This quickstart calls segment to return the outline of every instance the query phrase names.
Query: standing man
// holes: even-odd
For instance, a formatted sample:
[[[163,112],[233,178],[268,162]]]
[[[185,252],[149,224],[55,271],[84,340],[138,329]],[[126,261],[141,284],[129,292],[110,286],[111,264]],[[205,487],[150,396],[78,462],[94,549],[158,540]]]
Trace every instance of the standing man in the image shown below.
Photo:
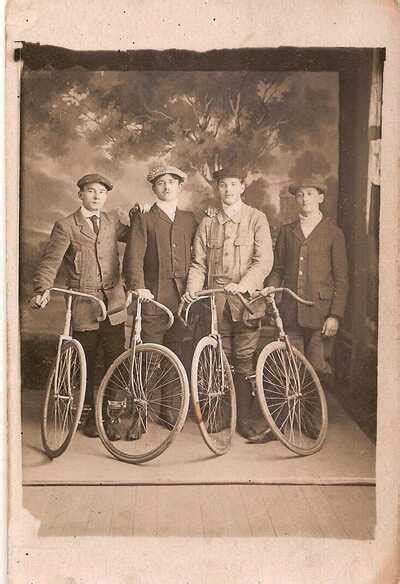
[[[196,228],[195,218],[192,213],[178,209],[177,204],[186,175],[182,170],[173,166],[161,165],[150,170],[147,176],[157,200],[149,211],[138,216],[129,233],[123,264],[123,270],[127,288],[136,292],[141,299],[154,299],[168,307],[173,313],[177,312],[181,296],[186,286],[186,281],[191,259],[191,248]],[[171,329],[167,330],[167,319],[164,313],[152,304],[144,302],[142,316],[142,341],[162,344],[170,348],[184,362],[182,341],[185,334],[184,327],[177,318]],[[160,416],[160,423],[171,429],[175,425],[176,415],[169,409],[163,407]],[[164,394],[172,389],[165,387]]]
[[[310,361],[325,386],[332,387],[333,372],[331,359],[335,337],[344,314],[348,287],[347,258],[343,232],[332,219],[323,216],[320,209],[326,193],[326,186],[321,182],[309,178],[289,186],[289,192],[295,197],[299,211],[299,217],[295,222],[282,226],[276,243],[274,267],[266,282],[268,286],[280,286],[282,282],[300,296],[314,302],[313,306],[298,304],[291,296],[283,294],[280,310],[286,330],[293,343]]]
[[[245,378],[254,371],[253,358],[260,336],[260,320],[266,310],[263,302],[247,327],[243,321],[244,308],[236,294],[251,294],[261,287],[273,264],[273,255],[269,224],[264,214],[242,202],[245,185],[242,172],[237,168],[225,168],[214,173],[221,204],[221,210],[213,217],[205,217],[200,224],[194,242],[193,258],[189,272],[185,300],[190,301],[195,298],[195,294],[203,288],[206,281],[208,288],[225,288],[228,296],[218,295],[216,299],[220,332],[222,336],[224,351],[235,366],[235,383],[238,412],[237,430],[244,438],[253,438],[265,430],[266,425],[258,409],[258,405],[252,395],[250,383]]]
[[[108,193],[113,187],[110,181],[100,174],[89,174],[80,178],[77,183],[79,189],[78,196],[81,201],[81,207],[72,214],[56,222],[33,280],[33,290],[35,295],[30,302],[33,308],[44,308],[48,301],[48,295],[44,293],[52,287],[61,264],[65,265],[67,276],[67,287],[82,292],[92,294],[105,302],[108,314],[106,321],[97,322],[98,310],[94,302],[81,298],[74,298],[72,310],[72,325],[73,335],[83,346],[87,363],[87,382],[85,398],[85,404],[91,406],[91,411],[86,420],[83,430],[86,436],[93,437],[98,436],[95,420],[95,409],[94,390],[96,361],[99,347],[103,346],[105,367],[108,368],[117,356],[124,350],[126,313],[125,304],[125,293],[121,278],[118,248],[117,241],[126,241],[128,226],[121,223],[116,212],[102,212]],[[106,420],[105,427],[110,440],[119,440],[120,436],[115,425]]]

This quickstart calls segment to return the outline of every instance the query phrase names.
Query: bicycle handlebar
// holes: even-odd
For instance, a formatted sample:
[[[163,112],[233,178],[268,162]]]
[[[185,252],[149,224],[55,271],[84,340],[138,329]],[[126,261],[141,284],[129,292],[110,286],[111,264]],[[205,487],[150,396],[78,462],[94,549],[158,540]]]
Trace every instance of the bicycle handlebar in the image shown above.
[[[160,303],[152,299],[146,299],[146,302],[150,302],[165,312],[168,317],[168,329],[171,328],[174,322],[174,316],[173,314],[167,307]],[[126,303],[126,307],[129,307],[132,302],[133,298],[133,296],[136,296],[140,302],[141,302],[145,301],[143,299],[139,298],[138,294],[134,291],[130,290],[131,291],[128,291]]]
[[[100,307],[101,311],[101,318],[98,318],[99,322],[105,320],[107,316],[107,311],[104,302],[95,296],[91,294],[79,292],[74,290],[66,289],[56,287],[52,287],[47,290],[47,293],[50,295],[51,292],[61,293],[65,295],[81,297],[87,298],[93,301],[97,302]]]
[[[188,313],[192,305],[196,302],[206,297],[210,297],[215,294],[220,293],[229,294],[225,289],[221,288],[217,288],[215,289],[205,289],[200,291],[196,293],[196,297],[192,302],[187,303],[187,307],[185,311],[185,317],[182,317],[182,312],[186,301],[182,299],[178,307],[177,316],[181,319],[183,323],[187,326]],[[254,310],[250,304],[243,296],[240,292],[237,295],[239,299],[245,308],[252,314],[254,314]]]
[[[278,292],[286,292],[290,294],[296,301],[302,304],[311,306],[315,304],[314,303],[313,301],[306,300],[302,298],[295,293],[290,289],[285,287],[276,287],[278,288],[273,288],[269,293],[268,291],[268,296],[269,296]],[[259,295],[253,298],[250,302],[250,304],[261,299],[262,298],[266,298],[264,295],[260,294]]]

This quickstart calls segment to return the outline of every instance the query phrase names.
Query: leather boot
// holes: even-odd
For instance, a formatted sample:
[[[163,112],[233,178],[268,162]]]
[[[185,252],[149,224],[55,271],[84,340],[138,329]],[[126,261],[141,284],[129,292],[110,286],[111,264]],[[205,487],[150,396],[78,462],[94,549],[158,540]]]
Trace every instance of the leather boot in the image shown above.
[[[252,393],[252,384],[248,381],[246,376],[241,374],[235,374],[235,382],[237,405],[237,430],[239,434],[250,442],[256,444],[263,444],[276,439],[274,435],[271,431],[260,410],[256,396]]]
[[[243,438],[250,438],[254,433],[250,425],[250,413],[251,399],[250,386],[244,375],[236,373],[235,376],[236,404],[237,402],[237,431]]]

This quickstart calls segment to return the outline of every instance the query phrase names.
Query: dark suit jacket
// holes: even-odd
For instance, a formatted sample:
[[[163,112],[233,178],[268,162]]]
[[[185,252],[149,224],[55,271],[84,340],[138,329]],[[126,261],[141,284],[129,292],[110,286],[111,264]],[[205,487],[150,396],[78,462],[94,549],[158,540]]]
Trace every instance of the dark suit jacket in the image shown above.
[[[191,248],[196,228],[196,224],[193,213],[177,209],[174,223],[155,203],[149,212],[137,216],[130,230],[123,262],[123,271],[126,283],[128,289],[148,288],[157,300],[174,310],[176,306],[171,306],[171,283],[173,280],[180,295],[184,293],[186,286],[186,280],[191,260]],[[177,300],[173,300],[174,305]]]
[[[347,257],[343,232],[331,218],[323,218],[306,239],[300,227],[299,220],[287,225],[282,226],[277,241],[275,249],[273,270],[266,280],[265,285],[279,286],[282,284],[291,289],[303,298],[314,302],[314,306],[310,307],[298,303],[287,294],[283,294],[280,309],[285,325],[290,327],[297,324],[303,327],[315,329],[321,328],[327,316],[343,317],[348,290]]]
[[[126,321],[125,292],[122,283],[117,241],[126,241],[129,227],[120,222],[117,212],[101,212],[100,217],[99,233],[98,238],[78,208],[76,212],[56,222],[53,228],[49,241],[43,254],[33,280],[33,287],[34,293],[39,294],[53,286],[58,270],[63,262],[66,269],[66,283],[67,287],[83,292],[93,294],[103,300],[102,288],[107,298],[108,309],[111,313],[118,308],[122,309],[109,316],[111,324],[118,324]],[[75,299],[73,305],[72,320],[73,330],[90,330],[98,328],[97,316],[98,310],[94,303],[83,299]]]

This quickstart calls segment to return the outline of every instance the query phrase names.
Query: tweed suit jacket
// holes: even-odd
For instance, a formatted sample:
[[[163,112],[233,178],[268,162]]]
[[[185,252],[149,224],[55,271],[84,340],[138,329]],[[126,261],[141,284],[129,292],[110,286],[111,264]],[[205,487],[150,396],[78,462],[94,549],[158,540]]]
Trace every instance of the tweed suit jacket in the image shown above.
[[[321,328],[328,315],[343,318],[348,290],[348,274],[347,259],[344,236],[342,231],[331,218],[323,218],[306,239],[303,234],[299,220],[283,226],[280,231],[275,248],[274,267],[265,284],[269,286],[279,286],[283,284],[305,299],[313,301],[314,306],[306,306],[298,303],[287,294],[283,294],[280,309],[284,324],[289,327],[299,325],[306,328],[317,329]]]
[[[175,282],[177,290],[180,295],[185,291],[187,275],[191,260],[192,244],[197,225],[194,216],[191,212],[176,209],[174,222],[155,203],[148,213],[138,215],[129,232],[123,263],[123,272],[127,288],[131,290],[147,288],[151,291],[157,301],[174,310],[176,302],[176,295],[171,299],[171,281]],[[147,313],[159,313],[159,309],[150,304],[146,308]]]
[[[64,264],[66,275],[66,286],[77,291],[92,294],[103,300],[105,296],[111,324],[120,324],[126,320],[125,293],[122,282],[117,241],[126,241],[129,227],[120,221],[117,212],[100,212],[99,232],[97,237],[79,208],[77,211],[55,223],[49,241],[41,258],[33,280],[33,292],[39,294],[52,287],[60,267]],[[96,330],[99,326],[97,319],[99,310],[96,304],[85,299],[75,298],[72,311],[72,330]]]

